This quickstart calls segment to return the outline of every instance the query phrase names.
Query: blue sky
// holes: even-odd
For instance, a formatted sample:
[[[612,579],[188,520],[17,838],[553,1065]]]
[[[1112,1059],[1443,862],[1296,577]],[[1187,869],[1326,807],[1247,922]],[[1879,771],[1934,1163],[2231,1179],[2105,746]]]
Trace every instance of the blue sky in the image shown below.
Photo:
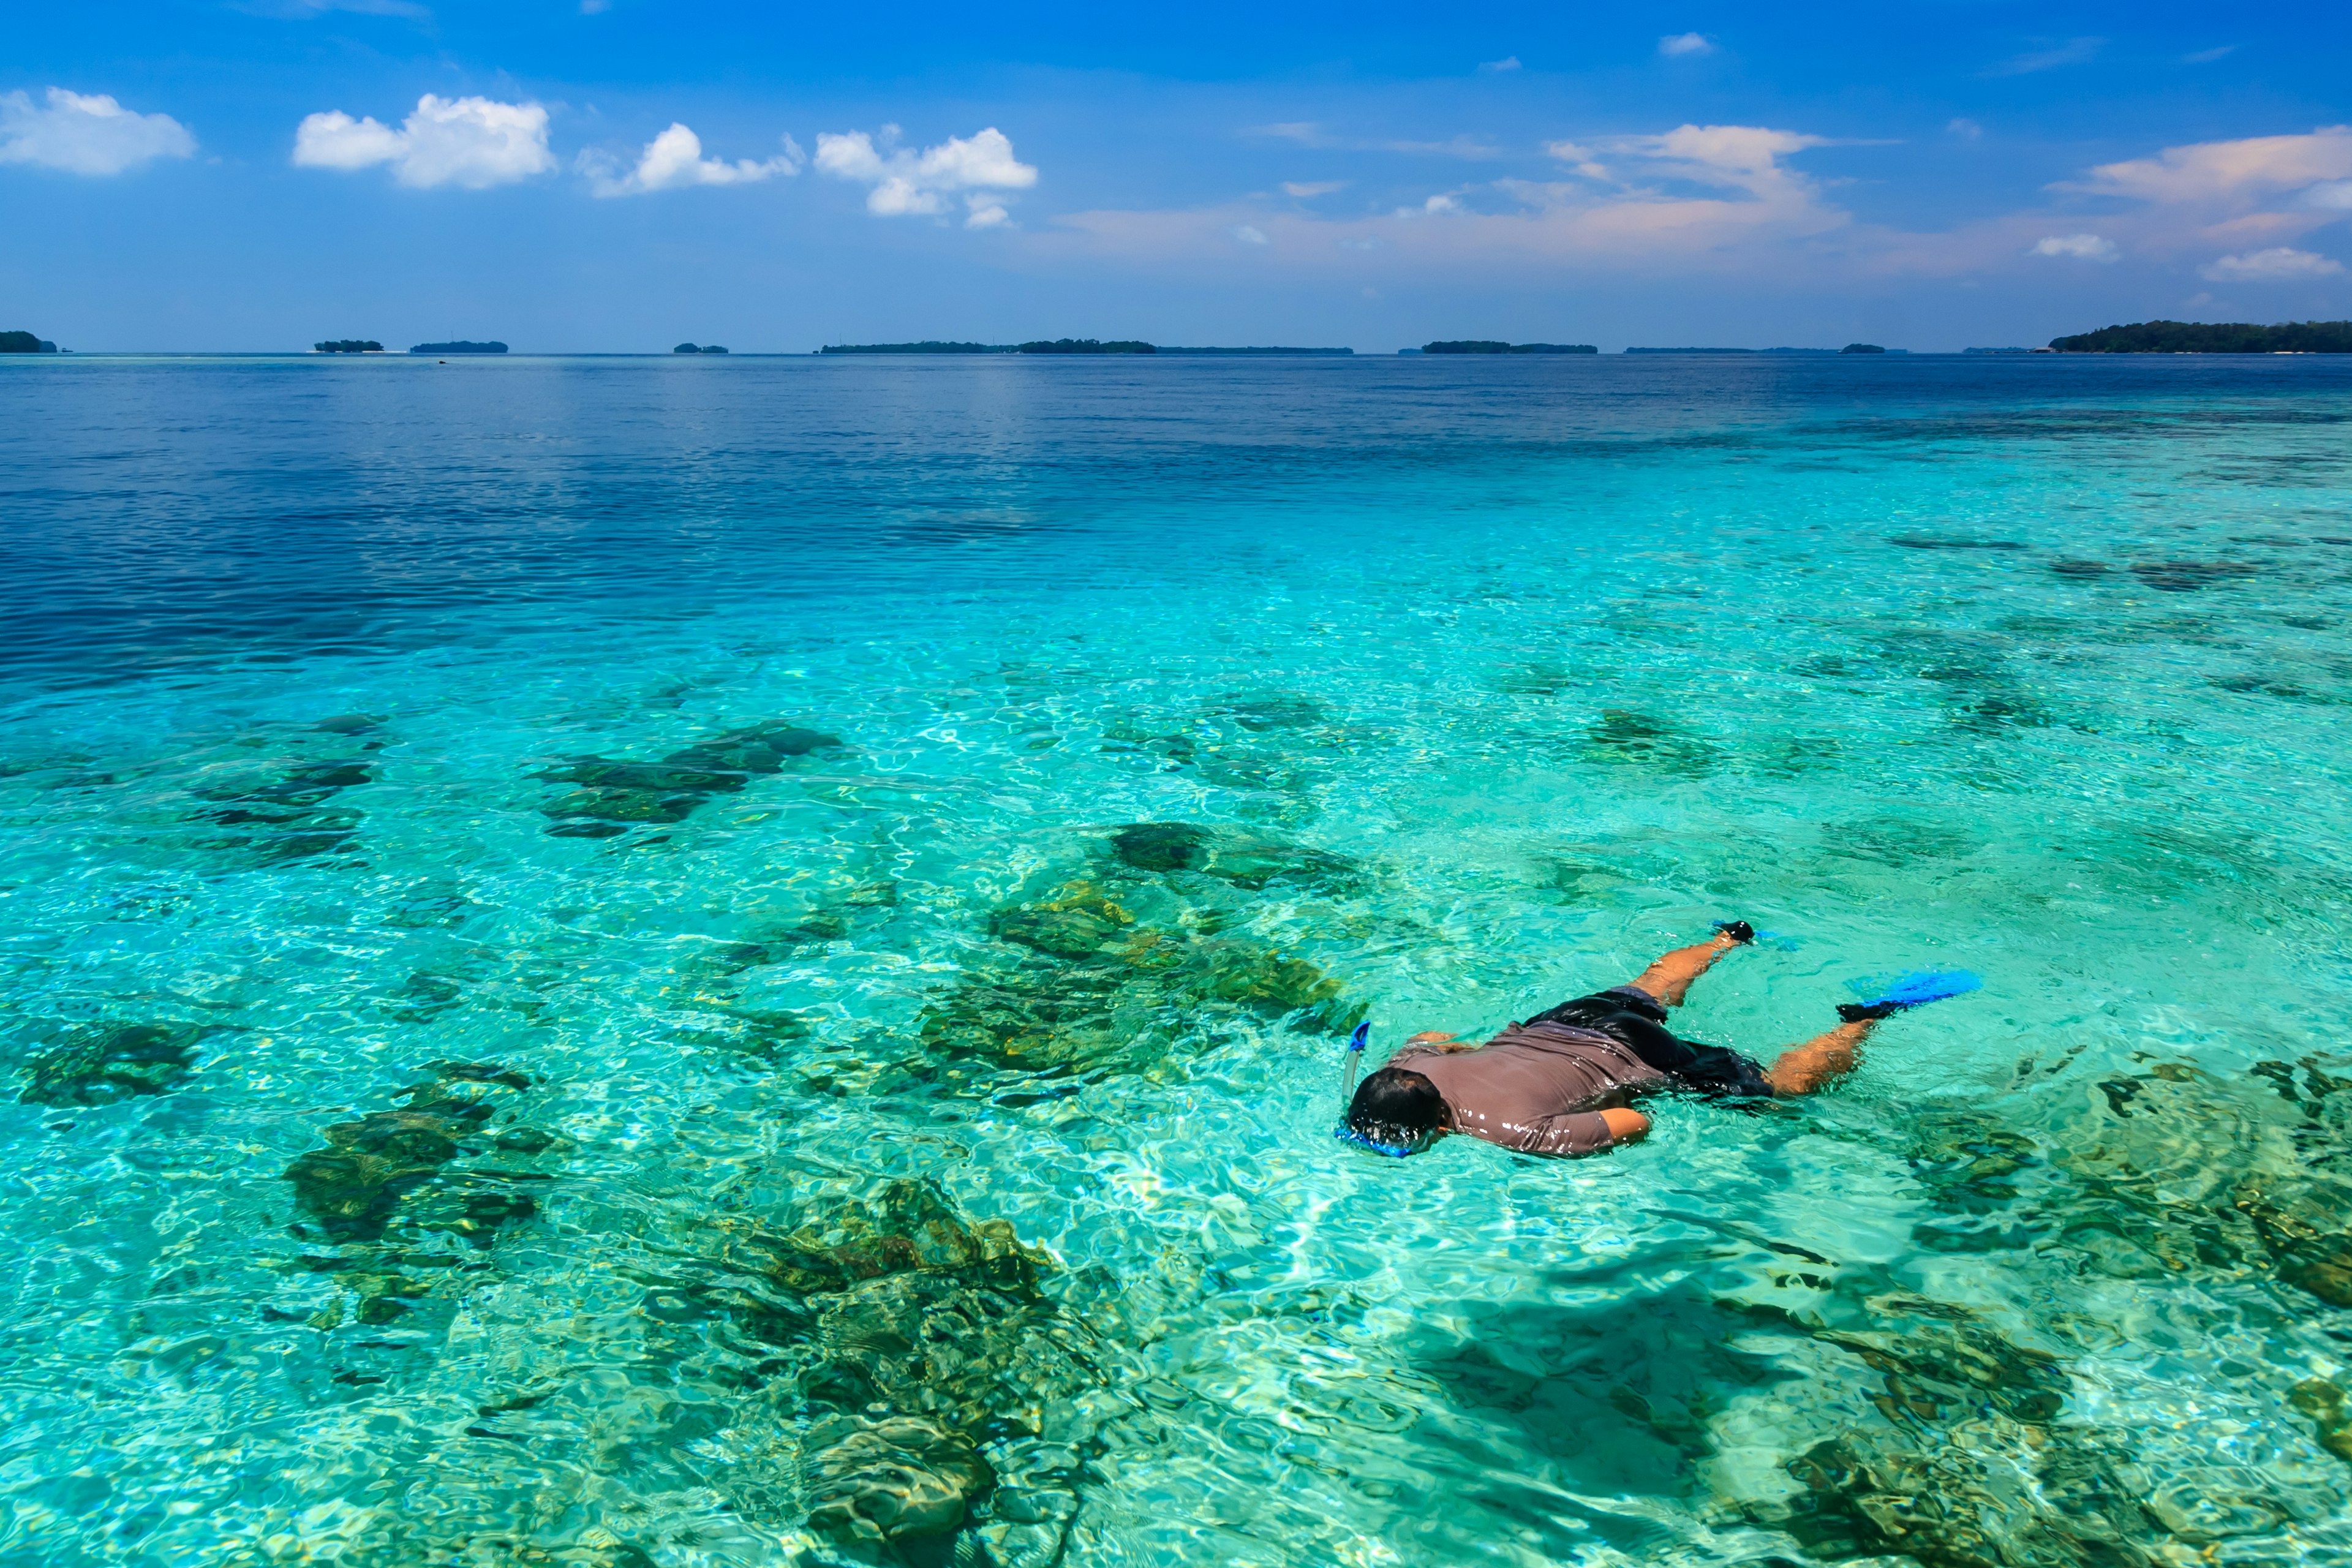
[[[1440,336],[1633,343],[1837,345],[1857,338],[1922,349],[2045,342],[2053,333],[2156,316],[2252,321],[2352,316],[2352,7],[1945,3],[1895,6],[1226,5],[797,7],[647,0],[184,0],[180,3],[17,8],[0,76],[0,321],[84,350],[296,348],[321,336],[503,338],[520,349],[657,350],[683,339],[795,352],[839,341],[1070,335],[1392,348]]]

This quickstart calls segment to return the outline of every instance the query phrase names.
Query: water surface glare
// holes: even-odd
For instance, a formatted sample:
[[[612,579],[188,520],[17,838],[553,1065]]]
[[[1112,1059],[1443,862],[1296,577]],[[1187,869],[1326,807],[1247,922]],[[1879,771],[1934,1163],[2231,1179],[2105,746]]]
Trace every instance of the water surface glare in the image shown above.
[[[0,1059],[1,1560],[47,1564],[429,1565],[1751,1563],[1913,1559],[1928,1568],[2352,1562],[2352,968],[2346,960],[2352,683],[2352,366],[2335,361],[569,361],[0,360]],[[1761,1111],[1664,1100],[1648,1142],[1590,1162],[1539,1163],[1459,1139],[1407,1163],[1352,1153],[1328,1136],[1347,1028],[1486,1030],[1610,983],[1734,914],[1774,933],[1699,982],[1680,1029],[1759,1054],[1822,1029],[1860,978],[1931,965],[1979,971],[1984,990],[1891,1022],[1833,1092]]]

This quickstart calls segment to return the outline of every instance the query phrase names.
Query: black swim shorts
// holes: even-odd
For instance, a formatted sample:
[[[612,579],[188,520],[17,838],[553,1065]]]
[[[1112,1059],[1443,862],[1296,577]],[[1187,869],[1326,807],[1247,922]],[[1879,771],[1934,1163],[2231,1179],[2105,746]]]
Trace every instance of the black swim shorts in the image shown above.
[[[1656,999],[1636,986],[1625,985],[1565,1002],[1525,1022],[1551,1022],[1596,1030],[1623,1044],[1645,1063],[1705,1094],[1735,1097],[1768,1097],[1774,1092],[1759,1064],[1736,1051],[1680,1039],[1664,1027],[1667,1011]]]

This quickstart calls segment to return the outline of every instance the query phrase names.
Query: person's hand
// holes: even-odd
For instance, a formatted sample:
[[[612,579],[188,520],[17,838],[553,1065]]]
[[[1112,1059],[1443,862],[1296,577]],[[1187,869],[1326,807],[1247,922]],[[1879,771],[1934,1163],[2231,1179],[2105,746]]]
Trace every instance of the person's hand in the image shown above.
[[[1414,1034],[1405,1042],[1408,1047],[1417,1047],[1444,1052],[1459,1052],[1474,1048],[1471,1043],[1457,1038],[1451,1031],[1430,1030]]]

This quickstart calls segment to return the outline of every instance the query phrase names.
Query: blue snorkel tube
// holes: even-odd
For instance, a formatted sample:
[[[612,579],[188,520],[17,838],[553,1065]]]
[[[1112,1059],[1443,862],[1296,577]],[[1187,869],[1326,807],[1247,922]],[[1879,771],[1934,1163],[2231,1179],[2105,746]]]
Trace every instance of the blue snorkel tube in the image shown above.
[[[1368,1020],[1356,1026],[1343,1053],[1339,1089],[1339,1119],[1333,1128],[1333,1135],[1339,1141],[1387,1157],[1404,1158],[1415,1152],[1414,1149],[1389,1144],[1363,1137],[1348,1126],[1345,1119],[1348,1108],[1351,1102],[1361,1059],[1369,1042],[1370,1024]]]

